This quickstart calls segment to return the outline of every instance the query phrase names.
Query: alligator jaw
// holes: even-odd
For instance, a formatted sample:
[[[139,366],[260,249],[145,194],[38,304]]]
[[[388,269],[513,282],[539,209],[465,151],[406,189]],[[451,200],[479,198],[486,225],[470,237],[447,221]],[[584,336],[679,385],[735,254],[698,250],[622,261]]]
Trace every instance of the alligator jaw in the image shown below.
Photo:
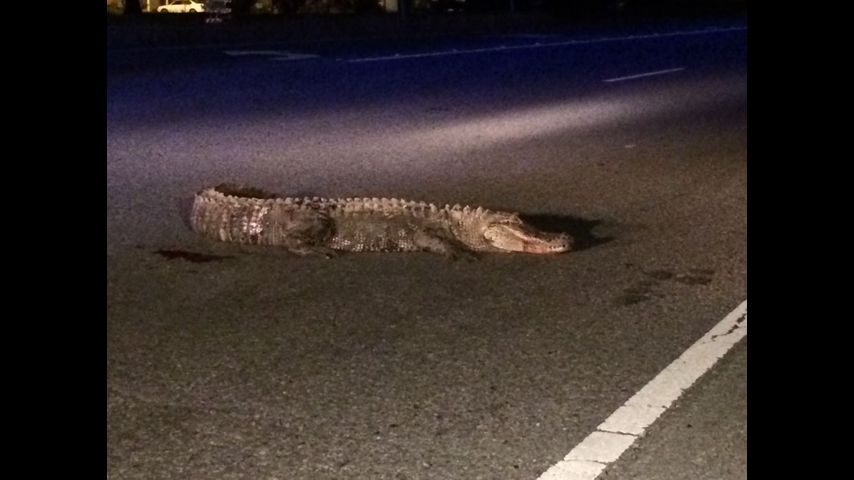
[[[538,231],[521,224],[496,224],[488,227],[484,232],[484,237],[493,247],[506,252],[523,252],[537,254],[555,254],[569,251],[572,246],[572,238],[566,234],[556,234]]]

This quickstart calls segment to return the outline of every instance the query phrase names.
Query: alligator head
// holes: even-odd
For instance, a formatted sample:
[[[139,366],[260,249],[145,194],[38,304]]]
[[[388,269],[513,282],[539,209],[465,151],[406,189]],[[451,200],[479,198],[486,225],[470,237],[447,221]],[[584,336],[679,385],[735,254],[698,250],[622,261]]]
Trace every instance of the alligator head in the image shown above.
[[[482,209],[470,210],[467,206],[464,210],[456,206],[447,210],[450,214],[452,221],[452,228],[455,232],[457,238],[473,250],[478,251],[507,252],[521,252],[539,254],[554,254],[566,252],[572,248],[573,240],[568,234],[544,232],[526,223],[515,213]]]
[[[488,223],[483,230],[483,237],[490,246],[500,251],[511,252],[522,252],[538,254],[555,254],[569,251],[572,246],[572,238],[564,233],[552,233],[541,231],[526,224],[517,215],[512,215],[494,222]]]

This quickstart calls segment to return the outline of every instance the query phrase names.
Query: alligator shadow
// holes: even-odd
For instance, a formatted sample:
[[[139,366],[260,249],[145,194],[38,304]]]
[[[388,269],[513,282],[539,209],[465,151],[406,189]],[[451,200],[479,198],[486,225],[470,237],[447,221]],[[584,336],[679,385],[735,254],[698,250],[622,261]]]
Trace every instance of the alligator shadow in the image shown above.
[[[545,214],[520,214],[522,220],[534,227],[547,232],[562,232],[567,233],[574,238],[572,251],[579,251],[591,248],[613,241],[616,237],[610,236],[599,237],[592,232],[594,228],[602,223],[602,220],[589,220],[577,217]]]

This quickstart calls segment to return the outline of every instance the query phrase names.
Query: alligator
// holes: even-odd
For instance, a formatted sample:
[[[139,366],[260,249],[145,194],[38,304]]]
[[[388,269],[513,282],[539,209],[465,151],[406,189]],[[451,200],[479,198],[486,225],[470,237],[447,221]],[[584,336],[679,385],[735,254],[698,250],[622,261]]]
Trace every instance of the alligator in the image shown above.
[[[537,254],[555,254],[570,251],[573,241],[569,234],[544,232],[525,223],[518,214],[459,205],[439,207],[429,203],[390,198],[366,198],[282,197],[257,188],[236,184],[221,184],[197,192],[194,199],[190,223],[194,231],[208,238],[241,244],[278,246],[300,255],[317,254],[330,257],[337,251],[362,252],[407,252],[424,251],[444,254],[449,257],[473,256],[480,252],[523,252]]]

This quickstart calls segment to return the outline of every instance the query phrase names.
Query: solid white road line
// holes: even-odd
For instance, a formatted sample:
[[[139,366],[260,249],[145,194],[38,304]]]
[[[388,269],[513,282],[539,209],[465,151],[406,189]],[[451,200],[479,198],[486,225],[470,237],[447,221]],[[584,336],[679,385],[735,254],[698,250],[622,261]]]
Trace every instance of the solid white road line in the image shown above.
[[[684,70],[686,69],[683,67],[675,68],[651,72],[632,75],[628,76],[618,77],[604,80],[605,83],[612,82],[616,82],[646,77],[666,74],[673,73]]]
[[[619,408],[559,462],[541,475],[537,480],[594,480],[610,464],[617,460],[654,421],[687,389],[706,372],[736,344],[747,335],[747,299],[722,320]]]
[[[408,54],[398,54],[383,56],[358,58],[346,60],[350,63],[358,63],[433,57],[494,52],[527,49],[565,46],[634,40],[673,37],[678,36],[703,35],[736,31],[745,31],[746,27],[730,27],[726,28],[705,29],[688,31],[683,31],[614,37],[604,37],[582,40],[571,40],[555,42],[540,42],[533,44],[479,48],[472,49],[454,50]]]

